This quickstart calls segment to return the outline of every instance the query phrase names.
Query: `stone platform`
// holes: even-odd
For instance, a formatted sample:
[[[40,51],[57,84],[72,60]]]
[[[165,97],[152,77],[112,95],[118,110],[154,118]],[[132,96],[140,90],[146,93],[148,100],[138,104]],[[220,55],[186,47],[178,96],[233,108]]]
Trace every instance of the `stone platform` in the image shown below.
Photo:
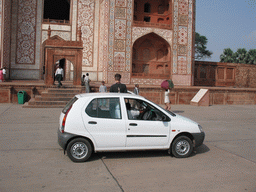
[[[186,104],[189,105],[192,99],[201,88],[209,89],[210,99],[210,105],[233,105],[231,104],[240,105],[256,105],[256,88],[244,88],[222,87],[213,87],[193,86],[189,87],[181,86],[175,86],[170,93],[170,100],[172,105]],[[0,82],[0,103],[18,103],[18,99],[17,94],[20,91],[26,91],[27,95],[26,102],[39,100],[46,92],[51,89],[55,89],[57,85],[46,86],[43,81],[20,81]],[[146,86],[140,85],[140,94],[146,98],[158,104],[163,105],[164,103],[164,91],[160,86]],[[77,90],[72,94],[82,93],[86,92],[84,86],[74,86],[69,82],[64,81],[63,84],[62,92],[67,92],[71,90]],[[92,82],[91,85],[92,92],[97,92],[101,82]],[[133,91],[135,85],[127,85],[128,90]],[[108,91],[111,84],[106,84]],[[55,101],[61,98],[61,94],[60,97],[55,97]],[[61,101],[61,99],[58,100]]]

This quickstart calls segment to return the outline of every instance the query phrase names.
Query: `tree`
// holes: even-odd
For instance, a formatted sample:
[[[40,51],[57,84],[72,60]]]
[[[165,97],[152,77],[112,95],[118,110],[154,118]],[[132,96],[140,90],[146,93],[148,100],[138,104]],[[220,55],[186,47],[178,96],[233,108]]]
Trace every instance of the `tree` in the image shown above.
[[[240,48],[235,52],[233,52],[230,48],[226,48],[225,50],[224,48],[223,54],[220,55],[220,62],[235,63],[252,64],[256,64],[256,49],[251,49],[247,52],[248,51],[244,48]]]
[[[206,45],[208,41],[208,40],[205,36],[201,36],[200,34],[196,32],[195,37],[195,58],[196,60],[200,60],[207,57],[208,58],[210,58],[212,54],[212,52],[206,49]]]
[[[223,54],[220,55],[220,62],[233,63],[234,63],[235,59],[233,58],[235,58],[234,53],[230,48],[226,48],[225,50],[224,48]]]
[[[248,58],[247,50],[244,48],[239,48],[233,55],[234,63],[247,63],[247,56]]]
[[[256,65],[256,49],[250,49],[247,53],[247,62],[245,63],[249,64],[253,64]]]

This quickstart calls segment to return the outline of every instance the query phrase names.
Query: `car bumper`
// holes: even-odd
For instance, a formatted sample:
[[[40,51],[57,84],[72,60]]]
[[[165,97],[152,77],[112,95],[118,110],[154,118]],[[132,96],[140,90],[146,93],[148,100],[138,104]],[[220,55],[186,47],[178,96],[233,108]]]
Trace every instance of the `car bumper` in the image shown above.
[[[68,133],[61,133],[60,129],[58,127],[58,132],[57,130],[58,136],[58,143],[65,151],[68,142],[71,138],[76,136],[76,135]]]
[[[205,137],[205,133],[203,132],[199,133],[194,133],[192,134],[194,138],[195,142],[195,147],[197,147],[203,144],[204,139]]]

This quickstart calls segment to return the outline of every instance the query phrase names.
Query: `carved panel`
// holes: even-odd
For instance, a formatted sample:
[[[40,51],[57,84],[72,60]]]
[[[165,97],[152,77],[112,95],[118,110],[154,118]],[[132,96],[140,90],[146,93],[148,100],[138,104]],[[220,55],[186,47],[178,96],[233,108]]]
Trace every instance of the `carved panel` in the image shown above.
[[[35,52],[36,32],[36,17],[37,19],[36,10],[37,4],[36,0],[27,0],[25,1],[19,0],[18,3],[19,8],[18,11],[17,35],[17,49],[16,62],[19,64],[34,64],[35,62]]]

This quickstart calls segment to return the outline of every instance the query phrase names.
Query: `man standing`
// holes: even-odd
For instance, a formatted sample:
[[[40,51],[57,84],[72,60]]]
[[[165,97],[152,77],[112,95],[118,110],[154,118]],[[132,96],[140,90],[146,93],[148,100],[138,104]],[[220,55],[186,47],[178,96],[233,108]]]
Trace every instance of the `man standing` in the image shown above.
[[[110,87],[110,92],[125,93],[127,93],[127,89],[126,85],[121,83],[120,80],[121,82],[121,75],[119,74],[115,74],[115,81],[117,82]]]
[[[7,78],[6,75],[6,68],[4,66],[2,70],[3,74],[3,81],[5,82]]]
[[[140,85],[136,84],[135,83],[134,94],[139,95],[139,86]]]
[[[86,93],[89,93],[90,91],[90,84],[89,86],[90,81],[89,77],[89,73],[86,73],[86,76],[84,77],[85,89]]]
[[[59,89],[62,85],[61,81],[64,75],[64,73],[63,69],[59,66],[58,67],[55,74],[56,79],[58,82],[58,87]]]

